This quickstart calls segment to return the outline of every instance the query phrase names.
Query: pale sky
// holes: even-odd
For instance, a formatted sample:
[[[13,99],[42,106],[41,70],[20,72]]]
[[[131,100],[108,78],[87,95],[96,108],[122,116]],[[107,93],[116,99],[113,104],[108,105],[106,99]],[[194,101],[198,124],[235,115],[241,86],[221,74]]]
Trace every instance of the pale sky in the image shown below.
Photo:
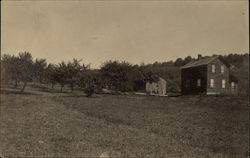
[[[98,68],[102,62],[109,60],[125,60],[134,64],[159,62],[175,60],[179,57],[185,57],[189,55],[196,58],[197,54],[210,55],[215,54],[244,53],[249,53],[249,48],[248,43],[249,39],[248,34],[248,1],[156,1],[117,1],[113,0],[105,1],[76,1],[8,1],[2,2],[1,9],[1,53],[16,54],[23,51],[28,51],[32,53],[34,58],[46,58],[48,62],[52,62],[56,63],[63,60],[67,61],[75,58],[82,59],[85,64],[91,63],[91,68]]]

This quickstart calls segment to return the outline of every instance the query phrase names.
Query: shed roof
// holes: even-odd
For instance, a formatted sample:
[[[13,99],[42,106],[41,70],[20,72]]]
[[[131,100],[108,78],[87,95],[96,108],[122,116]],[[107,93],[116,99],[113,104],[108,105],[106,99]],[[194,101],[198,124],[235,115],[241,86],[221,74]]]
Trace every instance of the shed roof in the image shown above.
[[[181,69],[189,68],[194,67],[205,65],[209,64],[209,63],[218,58],[221,62],[222,62],[227,66],[229,65],[223,62],[225,61],[221,61],[219,57],[220,56],[211,56],[213,57],[208,57],[193,61],[192,61],[181,67]]]

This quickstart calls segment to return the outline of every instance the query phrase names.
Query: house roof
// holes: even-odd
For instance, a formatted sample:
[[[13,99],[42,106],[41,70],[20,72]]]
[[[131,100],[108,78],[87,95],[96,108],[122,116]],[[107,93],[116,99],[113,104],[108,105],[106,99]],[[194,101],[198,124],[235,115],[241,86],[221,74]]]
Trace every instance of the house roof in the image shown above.
[[[213,57],[208,57],[193,61],[192,61],[181,67],[181,69],[189,68],[194,67],[205,65],[209,64],[209,63],[218,58],[220,60],[219,56],[211,56]],[[227,64],[225,64],[223,60],[222,62],[227,66],[229,65]]]

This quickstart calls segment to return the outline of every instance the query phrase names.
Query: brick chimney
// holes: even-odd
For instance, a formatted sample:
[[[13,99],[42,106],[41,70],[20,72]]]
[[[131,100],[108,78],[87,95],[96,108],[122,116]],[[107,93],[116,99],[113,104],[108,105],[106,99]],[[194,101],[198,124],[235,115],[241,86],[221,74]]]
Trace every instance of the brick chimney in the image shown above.
[[[198,54],[198,59],[199,61],[202,57],[202,55],[200,54]]]

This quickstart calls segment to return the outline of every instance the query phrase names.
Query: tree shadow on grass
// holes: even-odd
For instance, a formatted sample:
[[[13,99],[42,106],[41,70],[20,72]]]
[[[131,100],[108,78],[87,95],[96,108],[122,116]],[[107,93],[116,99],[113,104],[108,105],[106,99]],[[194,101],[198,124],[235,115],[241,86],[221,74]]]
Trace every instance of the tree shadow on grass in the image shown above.
[[[100,95],[97,95],[87,96],[87,94],[76,94],[74,95],[73,93],[72,95],[62,96],[60,97],[67,98],[100,98]]]
[[[37,89],[38,92],[53,93],[57,93],[51,89]]]
[[[40,88],[42,89],[38,88],[35,90],[39,92],[52,93],[59,94],[63,94],[72,93],[67,91],[63,91],[61,92],[60,90],[47,88]]]
[[[22,92],[15,90],[16,91],[13,90],[1,89],[0,93],[3,94],[12,94],[25,95],[39,95],[39,94],[28,92]]]
[[[86,95],[84,94],[82,95],[75,95],[61,96],[62,97],[69,98],[73,98],[86,97]]]

